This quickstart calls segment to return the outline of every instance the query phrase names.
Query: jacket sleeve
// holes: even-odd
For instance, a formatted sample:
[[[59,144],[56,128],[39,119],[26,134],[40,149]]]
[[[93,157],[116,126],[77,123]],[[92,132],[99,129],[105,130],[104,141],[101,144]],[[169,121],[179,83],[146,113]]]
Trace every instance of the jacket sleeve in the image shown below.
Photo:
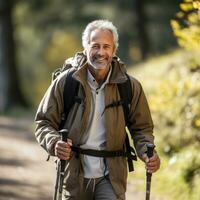
[[[129,130],[133,139],[136,150],[139,157],[142,158],[142,155],[147,151],[146,144],[149,143],[154,143],[153,128],[153,123],[148,103],[141,85],[136,79],[132,78],[131,77],[133,91],[133,95],[129,116],[129,120],[131,123],[130,127],[129,125]]]
[[[64,81],[61,81],[63,80],[56,78],[52,83],[46,92],[42,100],[39,105],[35,118],[36,128],[35,135],[38,142],[50,155],[54,155],[54,145],[56,141],[60,140],[60,136],[58,132],[61,116],[63,112],[63,93]]]

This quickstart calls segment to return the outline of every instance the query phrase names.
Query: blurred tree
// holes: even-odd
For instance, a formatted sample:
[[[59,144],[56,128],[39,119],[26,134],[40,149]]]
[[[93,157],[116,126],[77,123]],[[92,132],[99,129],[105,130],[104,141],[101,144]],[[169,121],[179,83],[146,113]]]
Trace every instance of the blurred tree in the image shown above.
[[[13,33],[14,35],[14,29],[12,21],[12,12],[14,4],[14,1],[9,0],[5,1],[6,0],[0,0],[0,112],[4,112],[5,111],[11,107],[16,106],[26,106],[27,104],[24,98],[20,87],[20,83],[18,71],[16,62],[15,57],[15,43]]]
[[[140,48],[141,52],[142,59],[145,59],[149,53],[149,39],[148,34],[146,29],[147,23],[147,19],[145,11],[145,0],[136,0],[135,3],[135,5],[134,4],[136,13],[137,17],[137,24],[136,22],[137,27],[139,43]]]
[[[123,60],[127,62],[138,61],[140,61],[146,58],[149,52],[149,40],[148,33],[146,29],[147,23],[147,18],[145,10],[146,2],[146,0],[132,0],[134,1],[126,0],[116,0],[118,1],[113,0],[113,4],[117,5],[114,8],[114,12],[117,12],[116,18],[114,21],[118,28],[119,28],[120,38],[120,44],[119,53]],[[131,57],[130,54],[134,54]]]
[[[83,0],[32,0],[16,0],[17,2],[14,11],[15,34],[17,41],[17,57],[21,73],[23,90],[28,98],[30,102],[37,104],[50,82],[51,77],[50,74],[55,68],[62,65],[66,58],[73,56],[75,50],[80,52],[81,48],[81,34],[87,23],[97,19],[107,19],[112,21],[117,26],[120,37],[120,46],[117,54],[128,66],[134,62],[139,62],[149,54],[160,53],[169,48],[171,43],[175,44],[175,39],[170,43],[168,38],[172,38],[169,31],[168,19],[172,12],[168,14],[171,8],[177,6],[177,0],[170,0],[165,4],[161,1],[157,0],[153,1],[147,0],[140,1],[132,0],[103,0],[99,1],[95,0],[88,0],[87,2]],[[31,82],[32,90],[27,87]]]
[[[129,1],[131,0],[121,0],[115,1],[113,0],[113,4],[115,4],[120,17],[116,19],[116,24],[119,28],[120,38],[120,46],[119,53],[123,59],[127,62],[135,61],[139,61],[146,58],[149,52],[149,39],[147,31],[146,32],[147,19],[145,11],[146,1],[144,0],[136,1],[138,0]],[[131,59],[130,55],[130,51],[131,49],[135,49],[134,50],[133,54]]]

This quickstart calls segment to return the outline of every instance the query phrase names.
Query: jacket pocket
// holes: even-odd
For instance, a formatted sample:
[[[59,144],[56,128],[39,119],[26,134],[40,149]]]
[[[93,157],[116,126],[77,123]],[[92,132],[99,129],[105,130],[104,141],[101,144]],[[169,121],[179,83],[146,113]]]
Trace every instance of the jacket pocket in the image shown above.
[[[63,190],[64,190],[66,195],[76,196],[78,191],[79,191],[79,180],[80,164],[80,160],[73,156],[69,161],[66,166],[65,172],[65,176],[63,186]]]

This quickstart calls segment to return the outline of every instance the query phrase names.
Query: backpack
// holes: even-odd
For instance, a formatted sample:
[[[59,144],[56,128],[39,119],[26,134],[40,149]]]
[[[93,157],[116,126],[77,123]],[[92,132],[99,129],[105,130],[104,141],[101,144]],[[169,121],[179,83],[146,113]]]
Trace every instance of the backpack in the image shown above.
[[[79,66],[85,62],[86,62],[86,58],[81,54],[83,53],[77,53],[74,58],[71,58],[67,60],[66,61],[62,68],[59,68],[54,71],[52,75],[52,80],[56,79],[57,76],[68,69],[69,69],[67,75],[65,82],[63,94],[64,102],[64,112],[61,118],[61,122],[59,128],[60,131],[63,128],[71,108],[75,103],[76,102],[81,103],[81,99],[77,96],[80,83],[76,80],[72,76]],[[118,151],[104,151],[90,150],[86,150],[86,151],[78,147],[72,147],[72,150],[79,153],[95,156],[102,157],[127,156],[127,159],[129,170],[130,172],[135,170],[134,169],[133,164],[133,160],[137,161],[137,157],[134,148],[130,146],[129,138],[127,132],[126,134],[125,144],[126,152]],[[129,74],[126,74],[127,78],[127,82],[119,83],[117,84],[121,100],[117,102],[113,102],[112,104],[107,105],[105,109],[109,107],[113,107],[122,105],[123,107],[124,116],[126,125],[126,127],[129,127],[130,121],[129,123],[128,117],[129,113],[129,109],[133,94],[132,93],[132,88],[130,79],[128,75]],[[116,57],[115,57],[115,59],[120,59]]]

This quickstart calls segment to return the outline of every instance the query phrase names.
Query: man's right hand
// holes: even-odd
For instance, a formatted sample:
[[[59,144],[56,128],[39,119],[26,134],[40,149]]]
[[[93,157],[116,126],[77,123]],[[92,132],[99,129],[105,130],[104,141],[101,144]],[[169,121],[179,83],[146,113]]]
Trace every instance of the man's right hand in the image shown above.
[[[60,159],[65,160],[69,160],[71,155],[71,151],[72,141],[73,140],[67,139],[67,142],[64,142],[60,140],[56,142],[55,147],[55,155]]]

